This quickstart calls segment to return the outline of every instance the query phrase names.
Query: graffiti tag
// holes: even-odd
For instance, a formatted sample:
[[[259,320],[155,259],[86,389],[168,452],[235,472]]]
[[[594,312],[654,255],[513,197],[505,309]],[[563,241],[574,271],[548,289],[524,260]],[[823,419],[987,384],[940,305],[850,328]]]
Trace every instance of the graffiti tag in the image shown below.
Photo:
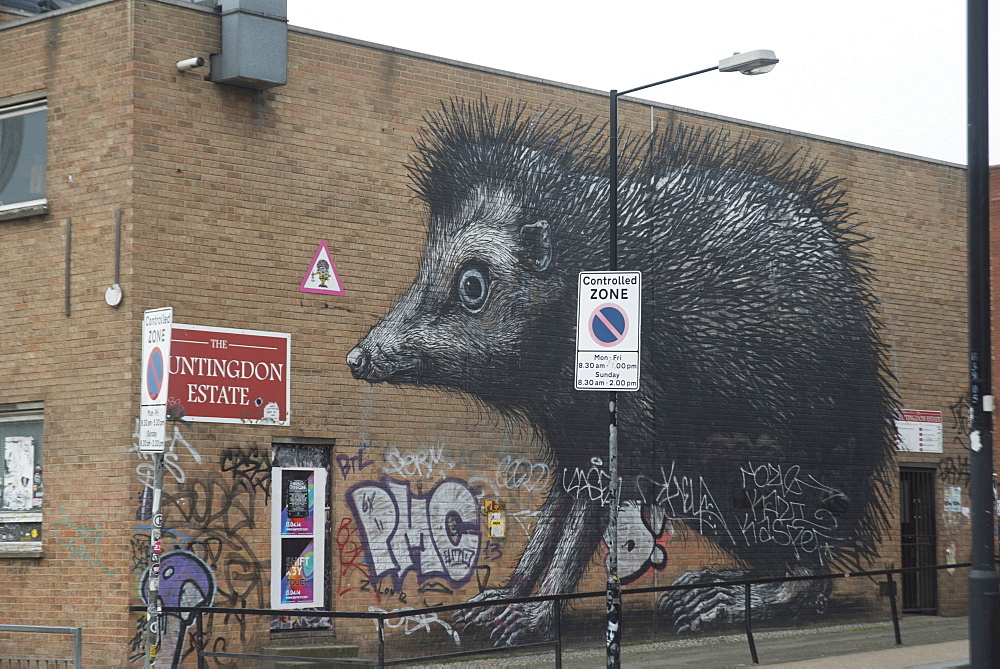
[[[497,485],[503,488],[511,489],[522,488],[528,491],[534,491],[543,488],[548,480],[549,468],[546,463],[535,463],[522,459],[515,459],[510,456],[504,456],[500,461],[500,467],[497,473]]]
[[[808,490],[819,491],[824,499],[832,499],[838,496],[838,491],[821,484],[812,476],[799,478],[800,467],[794,466],[783,469],[780,465],[764,464],[755,466],[749,463],[741,469],[742,483],[750,504],[750,510],[738,521],[746,543],[773,543],[794,548],[797,558],[800,550],[807,553],[819,551],[826,553],[831,549],[830,542],[836,540],[837,520],[831,511],[825,508],[810,507],[803,501]]]
[[[593,458],[591,462],[592,466],[586,470],[578,468],[564,468],[562,475],[562,484],[564,491],[577,499],[588,499],[592,501],[600,501],[602,506],[608,504],[610,497],[610,474],[604,469],[601,458]]]
[[[414,615],[400,615],[394,618],[386,619],[385,626],[391,629],[401,629],[407,635],[423,630],[430,634],[432,630],[432,625],[441,625],[457,647],[461,645],[460,634],[446,622],[439,618],[436,613],[431,612]],[[369,606],[369,612],[403,614],[413,608],[404,608],[387,611],[374,606]]]
[[[453,584],[462,584],[469,580],[475,568],[480,550],[479,502],[465,482],[454,479],[441,480],[427,495],[413,494],[407,481],[397,481],[386,477],[378,482],[367,482],[354,486],[347,494],[347,500],[361,533],[367,556],[371,583],[375,583],[389,575],[397,592],[402,589],[402,582],[408,572],[415,571],[420,582],[436,577],[445,579]]]
[[[382,469],[384,473],[397,475],[407,479],[418,478],[430,479],[436,470],[438,476],[443,478],[446,472],[452,469],[456,462],[443,454],[443,445],[435,445],[422,448],[410,453],[403,454],[395,447],[390,448],[386,457],[389,466]]]
[[[338,583],[338,596],[343,596],[353,588],[349,585],[351,574],[360,575],[366,584],[369,579],[369,574],[364,562],[364,550],[359,533],[350,517],[343,517],[336,533],[335,541],[338,548],[340,568]],[[381,598],[377,593],[377,598],[380,602]]]
[[[643,475],[638,476],[639,491],[651,489],[654,494],[653,499],[647,499],[645,493],[641,492],[643,504],[656,504],[665,510],[668,519],[694,522],[700,533],[705,534],[706,528],[710,530],[723,530],[732,537],[720,508],[702,477],[696,478],[675,474],[676,463],[672,463],[669,473],[661,467],[659,480],[652,479]]]
[[[357,454],[353,456],[349,456],[345,454],[338,454],[336,457],[336,463],[344,480],[353,472],[361,473],[367,467],[374,464],[374,462],[365,458],[366,446],[360,446],[358,450]]]

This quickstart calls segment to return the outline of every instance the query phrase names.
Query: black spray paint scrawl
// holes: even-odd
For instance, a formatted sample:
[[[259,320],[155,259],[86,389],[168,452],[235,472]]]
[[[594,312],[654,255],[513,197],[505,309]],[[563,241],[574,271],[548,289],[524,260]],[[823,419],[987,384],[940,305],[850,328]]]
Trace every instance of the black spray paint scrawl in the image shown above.
[[[643,138],[623,137],[619,269],[643,271],[643,375],[640,392],[619,395],[619,445],[623,518],[640,517],[655,541],[667,523],[686,526],[719,546],[718,564],[728,560],[742,568],[687,572],[680,583],[708,583],[745,577],[821,574],[867,563],[885,529],[892,394],[889,390],[860,235],[851,222],[836,180],[822,180],[819,166],[767,144],[678,128]],[[607,526],[609,500],[572,483],[603,464],[607,451],[607,395],[573,390],[577,272],[607,268],[607,158],[594,127],[574,115],[484,101],[453,101],[429,117],[410,169],[416,192],[429,209],[428,241],[417,279],[395,306],[347,356],[353,375],[368,382],[434,386],[462,392],[534,427],[552,449],[556,479],[508,586],[477,595],[485,605],[462,618],[467,624],[491,626],[499,643],[511,643],[549,627],[552,604],[488,606],[489,599],[571,592],[599,548]],[[681,633],[738,620],[743,616],[743,589],[719,588],[672,592],[657,602]],[[831,581],[754,586],[754,618],[823,613]],[[618,549],[626,565],[632,542]]]

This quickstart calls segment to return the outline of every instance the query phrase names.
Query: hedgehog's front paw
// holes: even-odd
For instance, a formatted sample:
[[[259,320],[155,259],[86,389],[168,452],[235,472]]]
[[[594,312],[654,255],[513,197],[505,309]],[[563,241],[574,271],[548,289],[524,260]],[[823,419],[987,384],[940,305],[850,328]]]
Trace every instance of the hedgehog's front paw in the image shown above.
[[[705,570],[700,572],[687,572],[677,579],[672,585],[687,585],[704,584],[703,587],[663,592],[657,602],[658,609],[673,618],[675,633],[681,634],[694,632],[743,620],[745,616],[744,599],[744,591],[742,586],[726,586],[712,585],[720,581],[736,580],[743,576],[742,572]]]
[[[693,632],[732,623],[745,621],[747,614],[754,620],[769,620],[780,614],[789,614],[794,616],[822,614],[826,611],[832,586],[828,579],[805,581],[791,580],[751,584],[747,606],[746,586],[740,585],[735,586],[719,585],[720,582],[742,580],[750,577],[750,572],[735,570],[720,571],[706,570],[700,572],[688,572],[677,579],[673,585],[702,585],[698,588],[663,592],[657,603],[659,610],[673,618],[675,631],[679,633]],[[790,572],[789,576],[810,576],[810,571],[802,569]]]
[[[456,612],[452,617],[453,623],[463,625],[465,629],[471,626],[484,626],[495,618],[505,607],[497,605],[463,609]],[[469,603],[478,602],[484,602],[511,597],[505,589],[488,589],[468,600]]]
[[[516,644],[551,628],[554,602],[532,602],[515,604],[486,606],[467,609],[456,614],[452,620],[457,624],[464,624],[463,630],[471,626],[492,627],[490,636],[495,646],[507,646]],[[469,600],[471,602],[485,602],[491,600],[506,598],[510,596],[506,590],[490,589]]]

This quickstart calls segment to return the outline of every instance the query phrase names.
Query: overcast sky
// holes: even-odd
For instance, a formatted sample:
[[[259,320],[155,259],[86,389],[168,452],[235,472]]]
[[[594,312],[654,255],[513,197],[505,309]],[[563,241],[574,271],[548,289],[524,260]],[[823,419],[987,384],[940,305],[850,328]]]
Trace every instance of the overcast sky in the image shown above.
[[[959,0],[775,0],[760,3],[732,0],[697,2],[619,0],[605,3],[510,0],[486,2],[446,0],[368,1],[287,0],[290,24],[432,55],[589,88],[624,90],[717,64],[718,60],[740,50],[771,49],[782,61],[770,74],[754,77],[714,72],[640,92],[636,96],[692,109],[961,164],[966,164],[966,3]],[[1000,163],[1000,105],[991,102],[991,163]],[[1000,71],[995,54],[990,53],[992,99],[1000,99]],[[991,15],[991,42],[1000,46],[1000,7]]]

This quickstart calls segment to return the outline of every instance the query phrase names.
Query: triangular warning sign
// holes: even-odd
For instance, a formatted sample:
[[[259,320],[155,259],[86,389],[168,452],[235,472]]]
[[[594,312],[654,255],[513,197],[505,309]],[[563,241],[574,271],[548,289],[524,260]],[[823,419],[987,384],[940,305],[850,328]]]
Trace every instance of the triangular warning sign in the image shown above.
[[[322,240],[313,259],[309,269],[305,275],[300,286],[300,292],[317,293],[331,295],[343,295],[344,291],[335,266],[330,255],[326,240]]]

